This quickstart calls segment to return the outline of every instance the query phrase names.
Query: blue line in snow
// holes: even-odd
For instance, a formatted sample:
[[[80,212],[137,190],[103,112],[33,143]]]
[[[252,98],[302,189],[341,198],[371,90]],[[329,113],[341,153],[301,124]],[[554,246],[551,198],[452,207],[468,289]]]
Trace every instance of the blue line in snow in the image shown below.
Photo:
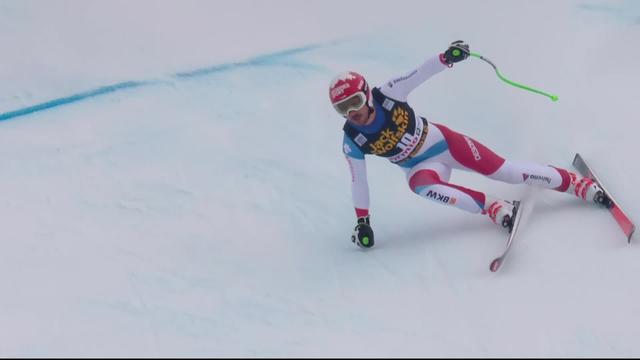
[[[112,85],[100,87],[99,88],[65,97],[56,99],[46,102],[13,111],[0,114],[0,121],[8,120],[9,119],[26,115],[41,111],[79,101],[125,89],[140,87],[146,85],[153,83],[151,82],[143,82],[129,81]]]
[[[255,57],[246,61],[223,64],[194,70],[186,72],[179,72],[173,76],[180,79],[185,78],[189,78],[206,75],[214,73],[226,71],[241,67],[256,66],[274,65],[284,58],[301,53],[313,50],[319,48],[321,45],[311,45],[303,47],[295,48]]]
[[[76,102],[114,92],[126,89],[138,88],[144,86],[161,83],[159,81],[129,81],[101,87],[95,89],[65,97],[56,99],[35,105],[4,113],[0,113],[0,121],[8,120]],[[185,72],[180,72],[173,75],[174,78],[181,79],[186,79],[201,76],[208,75],[212,73],[229,71],[239,67],[274,65],[284,58],[301,53],[313,50],[321,47],[324,45],[310,45],[307,46],[284,50],[269,54],[258,56],[245,61],[217,65]]]

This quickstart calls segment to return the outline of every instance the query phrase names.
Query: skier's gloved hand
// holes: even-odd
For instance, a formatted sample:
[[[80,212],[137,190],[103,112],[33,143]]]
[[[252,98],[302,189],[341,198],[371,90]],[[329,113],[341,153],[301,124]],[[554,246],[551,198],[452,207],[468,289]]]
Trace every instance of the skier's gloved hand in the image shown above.
[[[469,45],[462,41],[463,40],[459,40],[451,43],[450,47],[446,50],[442,57],[444,61],[447,65],[452,66],[454,63],[462,61],[468,58],[470,55]]]
[[[351,237],[352,242],[353,242],[358,246],[362,248],[371,248],[374,244],[374,234],[369,221],[369,215],[357,218],[357,224]]]

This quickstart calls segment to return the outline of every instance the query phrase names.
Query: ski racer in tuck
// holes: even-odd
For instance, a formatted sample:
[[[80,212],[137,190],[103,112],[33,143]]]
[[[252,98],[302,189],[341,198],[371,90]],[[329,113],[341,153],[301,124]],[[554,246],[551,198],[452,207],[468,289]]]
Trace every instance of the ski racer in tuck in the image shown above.
[[[470,53],[468,44],[455,40],[446,51],[430,58],[417,68],[378,87],[370,88],[363,76],[355,72],[345,72],[332,79],[329,92],[331,103],[337,112],[345,118],[343,148],[352,176],[351,192],[357,220],[352,239],[355,244],[366,249],[374,246],[374,234],[370,224],[369,203],[369,192],[365,159],[365,155],[376,155],[386,158],[404,171],[410,189],[419,196],[472,213],[486,215],[492,222],[509,231],[512,227],[514,204],[479,191],[448,182],[453,169],[472,171],[504,183],[534,185],[572,194],[584,200],[605,206],[608,200],[601,188],[592,180],[561,168],[526,162],[518,162],[503,158],[476,140],[416,114],[407,102],[407,98],[411,91],[433,76],[468,58]]]

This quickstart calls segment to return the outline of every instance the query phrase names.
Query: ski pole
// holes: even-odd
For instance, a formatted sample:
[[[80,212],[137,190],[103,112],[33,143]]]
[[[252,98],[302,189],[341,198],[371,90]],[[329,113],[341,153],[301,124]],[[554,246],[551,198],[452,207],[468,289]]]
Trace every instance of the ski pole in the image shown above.
[[[491,65],[494,69],[497,75],[500,79],[506,83],[516,87],[536,93],[545,96],[549,98],[554,102],[558,100],[558,96],[549,94],[537,89],[532,88],[512,81],[506,78],[500,73],[495,65],[488,59],[479,54],[471,52],[470,55],[474,57],[478,58],[486,62]]]

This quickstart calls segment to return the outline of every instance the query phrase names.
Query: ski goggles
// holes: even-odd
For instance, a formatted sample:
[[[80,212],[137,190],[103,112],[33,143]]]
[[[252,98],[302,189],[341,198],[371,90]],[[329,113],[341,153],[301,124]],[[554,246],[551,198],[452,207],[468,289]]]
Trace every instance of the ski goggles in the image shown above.
[[[360,91],[341,101],[333,104],[336,111],[340,114],[345,116],[351,111],[357,111],[361,109],[366,103],[366,97],[364,93]]]

